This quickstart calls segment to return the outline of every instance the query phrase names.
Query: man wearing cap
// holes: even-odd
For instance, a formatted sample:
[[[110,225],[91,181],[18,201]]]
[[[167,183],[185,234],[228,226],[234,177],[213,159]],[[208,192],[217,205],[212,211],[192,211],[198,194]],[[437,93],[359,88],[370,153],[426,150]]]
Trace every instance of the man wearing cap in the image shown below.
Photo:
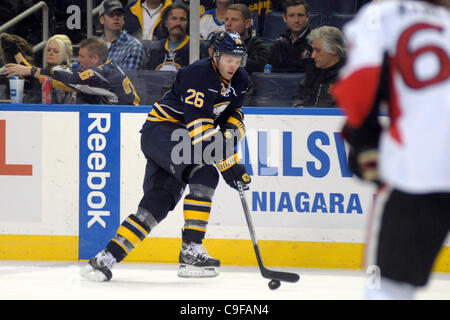
[[[136,70],[141,69],[146,60],[146,52],[143,45],[135,38],[123,30],[124,22],[124,10],[120,1],[116,0],[106,0],[101,3],[99,14],[100,16],[100,22],[104,28],[104,32],[103,39],[107,42],[109,51],[108,59],[118,65],[124,70]]]

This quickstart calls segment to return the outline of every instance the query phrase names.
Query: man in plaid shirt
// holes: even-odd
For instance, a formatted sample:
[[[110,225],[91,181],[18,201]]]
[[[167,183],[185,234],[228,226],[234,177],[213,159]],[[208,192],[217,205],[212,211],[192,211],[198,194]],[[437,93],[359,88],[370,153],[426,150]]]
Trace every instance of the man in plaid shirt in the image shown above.
[[[146,61],[147,55],[144,47],[139,40],[130,35],[123,29],[124,21],[124,10],[120,1],[116,0],[104,0],[99,10],[100,22],[104,27],[104,33],[103,38],[108,43],[109,53],[108,59],[113,62],[124,70],[136,70],[140,69]]]

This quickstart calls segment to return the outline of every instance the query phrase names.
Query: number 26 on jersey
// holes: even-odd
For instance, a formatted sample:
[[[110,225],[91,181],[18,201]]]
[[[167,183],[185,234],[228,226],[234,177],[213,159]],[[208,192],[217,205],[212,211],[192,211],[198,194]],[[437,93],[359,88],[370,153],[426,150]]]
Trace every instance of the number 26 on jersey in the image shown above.
[[[195,89],[188,89],[187,92],[188,94],[184,101],[186,104],[190,104],[198,108],[200,108],[203,106],[204,102],[204,93],[196,91]]]

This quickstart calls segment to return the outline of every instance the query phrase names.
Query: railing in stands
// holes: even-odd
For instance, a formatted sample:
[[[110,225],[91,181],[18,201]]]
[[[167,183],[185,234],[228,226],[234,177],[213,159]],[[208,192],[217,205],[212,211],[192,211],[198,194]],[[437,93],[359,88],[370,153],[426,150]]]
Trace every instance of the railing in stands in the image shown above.
[[[42,30],[43,40],[39,43],[33,46],[33,52],[36,52],[44,48],[49,37],[49,16],[48,12],[49,12],[47,4],[43,1],[39,2],[23,12],[7,22],[0,27],[0,33],[4,32],[8,29],[15,25],[19,22],[35,12],[39,10],[43,10],[42,19]],[[46,65],[44,57],[43,59],[43,65]]]
[[[87,0],[87,11],[87,37],[90,37],[94,35],[93,29],[94,31],[93,17],[99,14],[100,6],[102,5],[100,5],[95,8],[93,8],[93,0]]]

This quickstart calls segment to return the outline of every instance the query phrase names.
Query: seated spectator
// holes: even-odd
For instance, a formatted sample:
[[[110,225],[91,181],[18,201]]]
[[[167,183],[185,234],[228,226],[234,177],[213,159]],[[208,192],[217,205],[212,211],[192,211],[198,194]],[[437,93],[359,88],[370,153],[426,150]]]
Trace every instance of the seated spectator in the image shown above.
[[[55,70],[72,73],[71,63],[73,52],[71,40],[66,35],[58,34],[48,39],[44,52],[44,57],[48,68]],[[51,100],[53,104],[73,104],[76,100],[75,90],[66,88],[62,89],[57,87],[52,89],[51,96]],[[56,86],[57,82],[52,85]]]
[[[124,18],[125,20],[124,29],[130,34],[140,40],[155,40],[164,38],[167,36],[164,32],[161,22],[161,14],[166,8],[172,4],[172,0],[137,0],[129,3],[125,8]]]
[[[119,66],[108,60],[108,50],[106,42],[102,39],[98,37],[91,37],[81,41],[78,57],[78,59],[82,72],[70,73],[64,71],[54,70],[47,68],[37,68],[33,66],[26,66],[18,64],[8,64],[4,66],[4,72],[8,74],[8,77],[17,76],[33,76],[38,79],[41,76],[48,76],[52,77],[53,82],[58,81],[62,86],[66,86],[76,90],[76,102],[79,104],[102,104],[139,105],[139,98],[132,83]]]
[[[199,26],[200,33],[200,37],[204,39],[209,39],[213,32],[225,31],[225,17],[228,7],[232,4],[233,0],[216,0],[216,8],[207,11],[200,17]]]
[[[176,71],[189,64],[189,37],[187,34],[188,30],[189,10],[183,3],[179,2],[171,5],[165,9],[162,15],[162,25],[168,34],[167,38],[152,42],[148,52],[149,58],[148,62],[144,69],[167,71]]]
[[[311,106],[318,107],[334,107],[336,104],[330,93],[331,86],[338,80],[338,72],[345,62],[345,56],[346,50],[342,34],[338,28],[327,26],[323,26],[313,30],[308,37],[308,41],[311,43],[313,51],[312,56],[314,63],[307,67],[307,74],[304,80],[300,82],[297,92],[293,97],[294,101],[293,107],[307,107]]]
[[[243,4],[231,4],[228,8],[225,18],[225,26],[226,32],[237,32],[244,41],[247,51],[248,56],[245,68],[249,74],[256,72],[262,72],[269,59],[270,51],[265,42],[259,37],[252,36],[250,30],[252,22],[251,14],[249,8]]]
[[[311,33],[311,28],[309,24],[309,15],[307,3],[303,0],[286,0],[284,7],[283,20],[287,27],[287,31],[281,35],[277,39],[272,47],[269,62],[272,66],[272,72],[287,72],[298,73],[306,71],[306,64],[310,63],[310,58],[312,50],[311,46],[307,40],[307,36]]]
[[[0,51],[2,60],[4,64],[13,63],[21,63],[24,59],[34,64],[35,56],[33,50],[33,46],[27,41],[20,36],[6,33],[2,33],[0,36]],[[40,103],[42,99],[41,92],[41,86],[37,80],[31,77],[25,77],[23,101],[25,103]],[[5,87],[5,92],[2,93],[2,96],[9,100],[10,95],[9,90],[9,81],[3,74],[0,81]]]
[[[104,0],[99,10],[100,22],[104,28],[104,33],[103,37],[107,44],[109,49],[108,54],[108,58],[123,70],[138,70],[143,66],[146,60],[146,52],[144,47],[141,42],[123,30],[124,20],[124,10],[120,1],[116,0]]]
[[[257,26],[257,30],[254,30],[257,36],[262,36],[264,25],[265,15],[270,12],[275,11],[282,11],[283,9],[282,0],[236,0],[235,3],[240,3],[246,5],[249,9],[253,17],[256,18],[253,22],[254,25]]]

